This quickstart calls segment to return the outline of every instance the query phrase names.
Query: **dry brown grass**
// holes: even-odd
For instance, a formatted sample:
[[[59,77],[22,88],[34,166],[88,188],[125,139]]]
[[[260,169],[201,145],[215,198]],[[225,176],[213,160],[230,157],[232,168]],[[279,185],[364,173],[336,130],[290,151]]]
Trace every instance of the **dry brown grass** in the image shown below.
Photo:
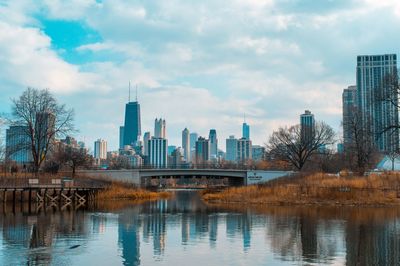
[[[166,198],[170,196],[170,193],[166,192],[154,192],[143,189],[138,188],[131,186],[118,182],[112,182],[108,187],[98,193],[97,198],[99,201],[104,200],[153,200],[161,198]]]
[[[233,188],[229,188],[219,192],[204,192],[203,199],[210,202],[221,202],[226,203],[230,202],[241,203],[259,203],[282,204],[328,204],[351,205],[377,205],[400,204],[400,173],[386,173],[379,175],[372,175],[365,177],[339,177],[320,173],[318,174],[289,178],[261,185],[256,185]]]

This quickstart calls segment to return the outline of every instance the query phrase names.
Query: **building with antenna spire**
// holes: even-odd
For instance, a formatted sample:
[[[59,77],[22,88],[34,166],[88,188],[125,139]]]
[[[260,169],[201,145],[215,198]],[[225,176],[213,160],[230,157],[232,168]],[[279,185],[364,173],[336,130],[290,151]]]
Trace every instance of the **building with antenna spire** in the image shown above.
[[[121,140],[123,141],[122,146],[120,142],[120,148],[126,145],[135,146],[140,139],[141,133],[141,124],[140,105],[137,98],[137,87],[136,90],[136,99],[132,103],[131,99],[130,81],[129,83],[129,91],[128,102],[125,108],[125,116],[123,130],[121,126],[121,130],[124,132],[120,132]]]

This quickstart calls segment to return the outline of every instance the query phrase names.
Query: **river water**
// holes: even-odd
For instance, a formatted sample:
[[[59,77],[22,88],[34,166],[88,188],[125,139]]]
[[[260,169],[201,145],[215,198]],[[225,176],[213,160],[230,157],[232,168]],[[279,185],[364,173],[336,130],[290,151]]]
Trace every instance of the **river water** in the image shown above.
[[[210,206],[203,203],[195,191],[179,191],[172,199],[136,204],[120,202],[83,209],[59,211],[54,208],[31,213],[17,210],[4,210],[0,215],[0,265],[188,265],[192,266],[203,265],[400,265],[400,208],[289,207],[275,206],[240,207],[232,205]]]

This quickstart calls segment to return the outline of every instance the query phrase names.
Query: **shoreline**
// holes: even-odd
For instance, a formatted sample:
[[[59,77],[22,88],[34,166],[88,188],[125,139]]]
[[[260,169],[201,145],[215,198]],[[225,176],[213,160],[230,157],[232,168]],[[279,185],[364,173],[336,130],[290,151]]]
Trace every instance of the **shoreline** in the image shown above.
[[[114,201],[142,201],[155,200],[165,198],[169,198],[171,195],[171,193],[164,191],[151,191],[144,189],[135,187],[120,183],[112,183],[97,194],[96,200],[97,202]]]
[[[235,204],[235,206],[263,206],[267,205],[273,207],[277,207],[281,206],[286,207],[294,207],[305,206],[322,207],[324,206],[329,207],[400,207],[400,202],[376,203],[364,203],[356,202],[358,203],[336,202],[327,201],[325,202],[266,202],[249,202],[229,201],[211,200],[203,199],[206,204],[214,205],[212,204],[224,205]]]
[[[279,206],[299,206],[303,205],[312,206],[352,206],[357,207],[364,206],[368,207],[373,206],[383,206],[393,207],[400,206],[400,173],[388,173],[381,175],[374,175],[366,177],[338,177],[320,173],[303,176],[298,176],[291,178],[284,178],[262,184],[230,188],[219,191],[204,191],[201,195],[202,199],[207,203],[212,204],[264,205]]]
[[[144,201],[155,200],[163,198],[168,198],[171,196],[171,192],[149,190],[141,188],[136,185],[132,183],[121,181],[112,181],[106,178],[100,177],[96,177],[85,175],[77,176],[77,178],[91,182],[96,183],[103,188],[97,192],[99,193],[96,196],[95,201],[100,203],[104,202],[129,201],[133,202],[137,201],[139,202]]]

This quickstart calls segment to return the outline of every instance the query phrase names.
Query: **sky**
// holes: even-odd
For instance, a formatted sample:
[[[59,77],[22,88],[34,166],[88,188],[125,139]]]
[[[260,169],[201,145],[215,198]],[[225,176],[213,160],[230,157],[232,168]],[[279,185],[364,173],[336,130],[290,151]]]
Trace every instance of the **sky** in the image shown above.
[[[225,140],[230,134],[241,138],[241,127],[245,113],[247,123],[251,125],[251,138],[254,144],[265,144],[273,130],[299,122],[299,115],[307,109],[314,113],[316,120],[327,121],[340,135],[341,109],[341,95],[343,88],[355,84],[356,55],[400,53],[400,0],[262,0],[200,1],[194,0],[144,1],[56,0],[30,1],[18,0],[0,1],[0,112],[11,112],[10,99],[18,97],[28,87],[47,88],[63,103],[75,110],[75,125],[80,130],[73,135],[79,140],[84,140],[92,150],[94,140],[102,138],[108,141],[109,151],[118,149],[119,126],[123,124],[125,104],[128,100],[128,84],[138,88],[138,99],[141,105],[142,133],[154,130],[154,119],[159,116],[167,120],[167,135],[170,145],[181,146],[181,132],[186,127],[202,136],[208,136],[209,129],[216,128],[220,148],[225,150]]]

